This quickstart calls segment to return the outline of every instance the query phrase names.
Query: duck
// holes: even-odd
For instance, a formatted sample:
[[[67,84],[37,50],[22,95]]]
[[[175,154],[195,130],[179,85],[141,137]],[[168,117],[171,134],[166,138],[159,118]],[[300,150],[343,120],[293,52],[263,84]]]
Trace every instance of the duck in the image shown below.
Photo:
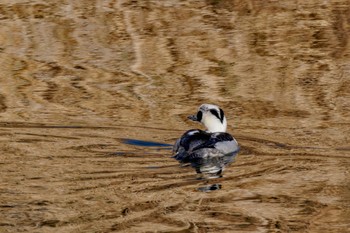
[[[211,161],[219,159],[220,160],[225,157],[237,154],[239,150],[239,146],[236,140],[233,136],[226,132],[227,126],[227,121],[223,110],[219,106],[212,104],[202,104],[195,115],[188,116],[188,119],[200,123],[205,126],[206,130],[194,129],[187,130],[179,139],[177,139],[173,147],[173,158],[174,158],[182,163],[193,163],[193,161],[208,161],[208,159]]]

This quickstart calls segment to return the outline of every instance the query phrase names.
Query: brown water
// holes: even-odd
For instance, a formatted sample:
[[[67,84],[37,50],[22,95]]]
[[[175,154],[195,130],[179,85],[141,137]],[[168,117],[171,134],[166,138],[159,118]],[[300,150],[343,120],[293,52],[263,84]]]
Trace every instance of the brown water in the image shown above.
[[[231,232],[350,232],[350,38],[350,2],[346,0],[320,1],[239,1],[222,0],[192,1],[169,0],[159,1],[86,0],[64,1],[49,1],[1,0],[0,8],[0,232]],[[186,129],[201,127],[186,120],[186,116],[195,113],[200,103],[212,103],[220,105],[227,115],[230,133],[236,137],[242,148],[235,162],[226,169],[221,179],[197,180],[195,171],[190,167],[179,167],[166,146],[146,147],[122,143],[124,138],[172,144]],[[202,188],[211,185],[220,185],[221,189],[211,192],[201,192]]]

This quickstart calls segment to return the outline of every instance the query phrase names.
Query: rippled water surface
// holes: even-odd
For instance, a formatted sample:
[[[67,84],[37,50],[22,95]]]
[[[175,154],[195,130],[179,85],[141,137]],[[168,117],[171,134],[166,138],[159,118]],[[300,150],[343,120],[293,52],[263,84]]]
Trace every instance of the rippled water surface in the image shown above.
[[[102,0],[50,1],[2,0],[0,7],[0,232],[276,232],[349,232],[350,226],[350,138],[350,2],[345,0],[315,1],[254,1],[226,0],[186,1],[174,0],[154,1]],[[194,113],[201,103],[219,104],[225,111],[228,121],[228,130],[239,142],[241,150],[233,163],[227,167],[222,175],[214,179],[199,179],[192,166],[181,166],[171,156],[171,146],[185,130],[201,126],[187,120],[187,116]]]

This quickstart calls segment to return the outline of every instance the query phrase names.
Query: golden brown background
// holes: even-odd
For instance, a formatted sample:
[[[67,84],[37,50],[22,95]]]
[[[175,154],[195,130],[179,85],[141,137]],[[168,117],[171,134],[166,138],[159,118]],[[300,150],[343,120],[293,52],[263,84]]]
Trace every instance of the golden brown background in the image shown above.
[[[348,0],[311,1],[291,0],[277,1],[249,0],[94,0],[53,0],[49,1],[1,0],[0,8],[0,232],[235,232],[350,232],[350,144],[350,4]],[[200,126],[186,120],[186,116],[195,112],[200,103],[218,103],[225,111],[231,133],[236,137],[242,148],[236,162],[225,170],[223,178],[206,181],[197,180],[194,169],[180,167],[170,156],[171,152],[162,147],[140,147],[122,143],[122,138],[128,138],[172,144],[183,131]],[[223,189],[207,193],[196,190],[207,183],[220,183]]]

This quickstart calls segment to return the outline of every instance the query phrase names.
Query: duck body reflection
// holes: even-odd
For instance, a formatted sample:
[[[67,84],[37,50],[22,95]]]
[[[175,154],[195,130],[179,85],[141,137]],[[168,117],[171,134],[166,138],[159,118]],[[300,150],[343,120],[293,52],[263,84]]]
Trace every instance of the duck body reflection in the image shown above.
[[[203,124],[207,129],[206,131],[194,129],[189,130],[182,135],[182,137],[177,140],[173,148],[174,158],[183,163],[189,163],[196,169],[197,173],[203,173],[216,176],[221,174],[225,166],[233,161],[239,150],[239,146],[237,142],[230,134],[226,132],[227,123],[226,118],[222,109],[215,105],[209,104],[202,104],[199,109],[196,115],[189,116],[188,118],[194,121],[197,121]]]

